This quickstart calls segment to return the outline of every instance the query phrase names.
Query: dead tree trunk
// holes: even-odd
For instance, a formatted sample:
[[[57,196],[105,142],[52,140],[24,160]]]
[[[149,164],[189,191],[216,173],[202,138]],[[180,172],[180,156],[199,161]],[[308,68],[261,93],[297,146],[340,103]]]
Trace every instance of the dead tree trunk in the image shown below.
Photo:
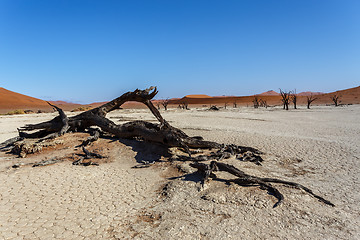
[[[289,104],[290,100],[289,101],[290,93],[291,92],[285,92],[281,90],[283,89],[280,89],[280,93],[282,98],[283,107],[284,108],[282,109],[289,110],[289,106],[288,108]]]
[[[189,110],[187,101],[182,101],[184,102],[180,102],[182,103],[180,105],[182,109]]]
[[[297,109],[297,97],[296,90],[293,91],[295,92],[290,93],[291,100],[294,106],[294,109]]]
[[[310,108],[311,103],[317,99],[317,98],[312,95],[308,96],[307,97],[307,109],[311,109]]]
[[[142,138],[143,140],[160,143],[169,147],[200,148],[217,148],[220,146],[218,143],[199,140],[199,139],[190,137],[180,130],[169,125],[152,103],[151,100],[157,93],[156,87],[152,87],[145,90],[136,90],[133,92],[128,92],[117,98],[99,107],[87,111],[68,119],[69,131],[82,131],[93,126],[98,126],[104,131],[112,134],[120,138]],[[155,124],[143,121],[134,121],[119,125],[110,120],[105,118],[106,114],[114,110],[119,109],[121,105],[128,101],[136,101],[145,104],[150,110],[160,123],[161,124]],[[62,117],[59,116],[49,121],[37,124],[30,124],[20,128],[20,135],[27,137],[41,137],[46,136],[55,132],[59,132],[63,127]],[[39,130],[38,132],[31,134],[25,132],[34,130]]]
[[[335,107],[337,107],[341,101],[338,99],[340,99],[340,95],[335,94],[335,95],[332,96],[331,99],[334,103]]]
[[[166,112],[167,108],[167,107],[169,103],[169,99],[168,98],[166,99],[161,101],[161,103],[163,106]]]
[[[268,107],[267,102],[266,100],[260,99],[259,104],[260,102],[260,107],[263,107],[267,108]]]
[[[258,108],[259,106],[259,100],[257,96],[254,96],[253,103],[254,108]]]

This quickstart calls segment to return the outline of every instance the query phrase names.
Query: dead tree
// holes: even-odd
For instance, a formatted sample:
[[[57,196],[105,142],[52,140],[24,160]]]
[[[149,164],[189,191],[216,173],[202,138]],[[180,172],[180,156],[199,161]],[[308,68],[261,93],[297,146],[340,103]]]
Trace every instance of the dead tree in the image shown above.
[[[259,102],[259,106],[261,107],[263,107],[267,108],[268,107],[267,102],[266,100],[260,99]]]
[[[235,100],[233,103],[233,108],[237,108],[237,102]]]
[[[181,102],[179,106],[180,106],[180,108],[184,109],[189,110],[188,106],[188,102],[186,101],[182,101],[184,102]]]
[[[293,103],[294,107],[294,109],[297,109],[297,99],[296,88],[294,91],[290,93],[291,102]]]
[[[253,104],[254,108],[258,108],[259,106],[259,100],[257,96],[255,95],[253,100]]]
[[[283,89],[280,89],[280,93],[282,98],[283,108],[283,109],[288,110],[289,110],[290,94],[290,92],[285,92],[281,90]]]
[[[212,105],[209,109],[209,110],[214,111],[219,111],[219,109],[216,105]]]
[[[318,99],[319,98],[314,97],[312,94],[309,96],[307,96],[307,109],[310,109],[310,106],[312,102]]]
[[[166,112],[167,108],[167,107],[169,103],[170,102],[168,98],[166,99],[161,101],[161,103],[163,106]]]
[[[59,108],[52,105],[60,114],[54,119],[36,124],[29,124],[19,129],[19,136],[8,140],[0,144],[0,150],[10,151],[15,147],[18,142],[31,139],[35,144],[47,139],[66,134],[66,132],[90,132],[92,136],[85,140],[81,145],[84,155],[79,159],[72,163],[75,165],[97,165],[97,162],[83,162],[84,159],[103,158],[100,154],[91,152],[84,147],[101,137],[97,129],[91,128],[95,126],[101,129],[101,131],[121,139],[132,139],[156,143],[168,148],[175,147],[181,149],[188,155],[174,155],[168,160],[173,161],[192,161],[192,166],[198,169],[198,172],[204,176],[204,183],[208,178],[213,176],[215,171],[226,171],[234,175],[239,178],[232,181],[240,184],[244,183],[248,185],[259,185],[272,193],[278,198],[278,202],[274,207],[278,205],[283,199],[282,194],[274,187],[270,183],[278,183],[290,185],[304,190],[327,205],[334,206],[332,203],[316,195],[309,189],[299,184],[278,179],[270,178],[261,178],[249,175],[230,165],[219,162],[222,160],[234,156],[241,161],[251,161],[260,166],[263,161],[261,156],[262,152],[254,148],[234,145],[233,144],[227,145],[205,140],[200,136],[192,137],[189,136],[181,130],[170,125],[161,115],[151,101],[151,100],[157,93],[155,86],[145,90],[136,90],[132,92],[128,92],[113,100],[99,107],[87,111],[75,116],[68,118],[64,112]],[[120,108],[126,101],[134,101],[142,103],[146,105],[159,122],[158,124],[137,120],[118,125],[106,118],[107,113]],[[55,159],[50,161],[35,163],[36,166],[52,164],[62,160],[60,159]],[[202,154],[198,149],[208,149],[208,154]],[[199,163],[202,161],[213,161],[209,164]]]
[[[340,101],[341,103],[340,98],[341,96],[337,94],[333,94],[335,95],[331,96],[331,99],[334,103],[335,107],[339,106]]]

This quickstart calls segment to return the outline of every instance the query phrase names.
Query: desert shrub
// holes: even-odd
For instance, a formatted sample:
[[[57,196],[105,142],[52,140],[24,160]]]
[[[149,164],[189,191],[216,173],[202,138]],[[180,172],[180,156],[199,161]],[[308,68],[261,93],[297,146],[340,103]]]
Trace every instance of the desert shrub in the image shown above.
[[[21,109],[16,109],[18,110],[14,110],[7,113],[6,115],[10,115],[21,114],[25,114],[25,111]]]

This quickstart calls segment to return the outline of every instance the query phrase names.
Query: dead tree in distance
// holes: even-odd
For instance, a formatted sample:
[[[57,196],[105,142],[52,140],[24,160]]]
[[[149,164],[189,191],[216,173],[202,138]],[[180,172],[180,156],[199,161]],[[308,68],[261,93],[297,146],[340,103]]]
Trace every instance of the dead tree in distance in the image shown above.
[[[261,178],[247,174],[234,166],[225,163],[221,163],[222,159],[227,159],[233,156],[242,161],[250,161],[260,165],[263,160],[261,156],[262,152],[256,149],[249,147],[239,146],[232,144],[227,145],[205,140],[200,136],[192,137],[189,136],[181,130],[172,126],[162,117],[160,113],[152,103],[151,100],[157,93],[155,86],[145,90],[136,90],[132,92],[128,92],[113,100],[98,107],[69,118],[66,115],[60,108],[53,106],[59,111],[59,116],[55,117],[54,119],[36,124],[28,124],[19,129],[19,136],[8,140],[0,144],[0,150],[11,151],[17,142],[31,139],[37,143],[49,138],[61,136],[67,132],[84,132],[91,129],[93,136],[84,141],[81,145],[85,156],[81,159],[74,162],[73,164],[86,166],[91,165],[97,165],[97,163],[89,162],[84,164],[81,160],[89,158],[104,158],[99,154],[91,152],[84,147],[93,143],[101,136],[98,130],[90,127],[96,126],[100,128],[102,132],[110,134],[114,137],[125,139],[134,139],[138,141],[153,142],[168,148],[176,147],[181,149],[189,155],[174,155],[168,160],[173,161],[192,161],[191,166],[198,169],[198,174],[203,175],[203,184],[209,177],[214,178],[213,172],[218,171],[225,171],[237,177],[235,180],[228,180],[241,185],[259,185],[262,189],[266,189],[275,196],[278,200],[274,207],[278,206],[283,200],[283,196],[278,189],[271,185],[271,183],[278,183],[292,186],[303,190],[327,205],[334,206],[331,202],[315,194],[309,189],[297,183],[282,180],[274,178]],[[158,124],[137,120],[118,125],[106,118],[107,113],[120,108],[126,101],[134,101],[142,103],[146,105],[159,122]],[[212,150],[207,154],[198,151],[199,148]],[[211,161],[210,164],[200,163],[203,161]],[[50,163],[41,163],[42,167]],[[61,161],[58,159],[49,164]]]
[[[182,101],[184,102],[181,102],[179,106],[180,106],[180,108],[187,110],[189,110],[188,106],[188,102],[186,101]]]
[[[318,99],[319,98],[314,97],[312,94],[309,96],[307,96],[307,109],[310,109],[310,106],[312,102]]]
[[[167,108],[167,107],[170,101],[169,102],[169,98],[166,99],[161,101],[161,103],[163,106],[166,112]]]
[[[259,101],[258,96],[254,95],[253,104],[254,108],[258,108],[259,106]]]
[[[235,100],[233,103],[233,108],[237,108],[237,102]]]
[[[290,93],[291,102],[293,103],[294,107],[294,109],[297,109],[297,99],[296,88],[294,91]]]
[[[331,96],[331,99],[334,103],[335,107],[339,106],[340,101],[341,103],[340,98],[341,96],[337,94],[333,94],[335,95]]]
[[[289,100],[290,96],[290,92],[285,92],[281,90],[283,89],[280,89],[280,93],[282,98],[283,108],[283,109],[288,110],[289,110],[289,106],[290,98]]]
[[[266,100],[260,99],[259,102],[260,107],[264,107],[267,108],[268,107],[267,102]]]

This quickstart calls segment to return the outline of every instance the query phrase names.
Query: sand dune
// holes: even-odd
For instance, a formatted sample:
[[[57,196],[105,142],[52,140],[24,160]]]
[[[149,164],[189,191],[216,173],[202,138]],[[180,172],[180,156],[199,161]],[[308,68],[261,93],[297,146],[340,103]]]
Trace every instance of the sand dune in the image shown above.
[[[298,95],[298,105],[305,105],[307,101],[307,96],[312,95],[316,96],[317,100],[313,102],[313,105],[320,105],[333,104],[331,97],[335,94],[340,95],[340,99],[342,104],[360,104],[360,86],[358,87],[352,88],[329,93],[304,92]],[[185,101],[190,104],[197,105],[210,105],[208,104],[217,105],[224,105],[226,102],[229,106],[235,103],[239,106],[251,106],[255,96],[251,96],[229,97],[225,96],[223,97],[214,97],[206,98],[190,97],[186,97],[176,100],[171,100],[171,104],[179,104]],[[281,105],[282,103],[280,95],[273,90],[257,95],[259,99],[265,100],[268,105]]]
[[[20,109],[27,110],[27,109],[35,111],[39,109],[51,111],[51,107],[44,101],[36,98],[31,97],[11,91],[8,90],[0,87],[0,113],[6,113],[12,110]]]
[[[204,94],[198,94],[196,95],[187,95],[183,98],[201,98],[199,99],[206,98],[213,98],[209,96]]]
[[[261,93],[262,94],[258,94],[258,95],[263,96],[276,96],[281,95],[279,93],[272,90],[269,90],[269,91]]]
[[[301,96],[310,96],[313,95],[311,96],[326,94],[322,92],[315,92],[307,91],[305,92],[301,92],[296,95]]]
[[[254,98],[254,96],[226,96],[212,97],[205,94],[197,94],[195,95],[187,95],[182,98],[176,98],[170,99],[170,107],[175,107],[180,104],[185,102],[191,105],[198,106],[219,105],[217,106],[226,105],[231,106],[235,103],[239,106],[252,106]],[[0,114],[3,114],[13,110],[20,109],[26,110],[29,109],[35,111],[39,110],[52,111],[52,110],[45,101],[7,90],[3,88],[0,88]],[[331,97],[335,94],[339,95],[340,97],[341,104],[360,104],[360,86],[330,93],[310,92],[303,92],[298,94],[298,105],[306,105],[307,96],[311,95],[316,96],[317,100],[312,105],[324,105],[333,104]],[[276,92],[272,90],[256,95],[260,99],[266,101],[268,105],[273,106],[282,105],[281,96]],[[67,111],[69,111],[80,107],[91,108],[100,106],[107,102],[96,102],[85,105],[70,103],[62,101],[50,101],[56,105]],[[127,102],[122,107],[126,109],[135,108],[146,108],[143,104],[135,102]],[[162,100],[154,100],[155,105]]]

